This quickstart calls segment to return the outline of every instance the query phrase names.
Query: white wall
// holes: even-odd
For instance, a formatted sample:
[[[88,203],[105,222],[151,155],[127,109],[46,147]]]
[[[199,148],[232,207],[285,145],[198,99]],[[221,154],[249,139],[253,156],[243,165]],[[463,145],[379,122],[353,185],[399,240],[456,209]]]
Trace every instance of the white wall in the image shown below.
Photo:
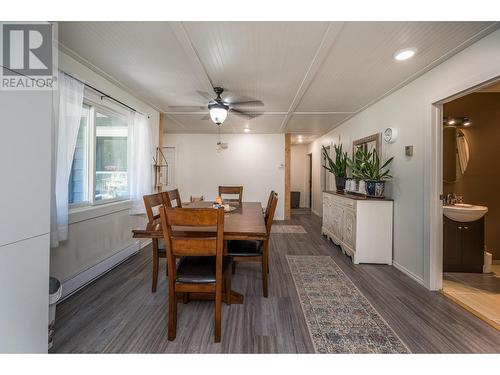
[[[48,91],[0,91],[0,115],[1,121],[0,132],[0,224],[0,353],[14,352],[23,353],[47,353],[48,297],[49,267],[48,263],[49,251],[50,205],[50,162],[52,93]]]
[[[123,202],[114,204],[73,210],[69,216],[69,224],[68,240],[64,242],[57,248],[50,250],[50,273],[64,282],[87,270],[102,261],[127,248],[136,242],[132,237],[131,230],[144,225],[146,219],[142,216],[133,216],[129,215],[130,202]],[[151,116],[150,121],[152,125],[153,147],[157,148],[159,133],[159,112],[85,66],[66,54],[59,52],[59,69],[78,78],[134,108]],[[110,106],[116,105],[111,101],[105,98],[103,103]]]
[[[308,170],[308,166],[307,145],[291,145],[291,191],[300,191],[300,207],[309,207],[308,196],[308,188],[307,184]]]
[[[395,265],[432,289],[439,288],[439,281],[434,280],[432,268],[441,267],[439,256],[431,257],[431,232],[441,229],[431,225],[431,199],[438,202],[438,193],[431,190],[438,177],[432,167],[432,156],[433,104],[462,91],[500,75],[500,30],[489,35],[399,90],[376,103],[309,145],[309,151],[313,153],[313,209],[321,213],[320,169],[320,146],[340,141],[350,151],[352,147],[352,141],[371,134],[379,132],[389,126],[398,128],[400,132],[398,141],[393,144],[383,143],[383,157],[396,157],[392,166],[393,180],[389,187],[394,203],[394,259]],[[410,158],[404,155],[404,145],[414,145],[414,156]]]
[[[216,151],[217,135],[207,134],[165,134],[164,141],[166,146],[176,147],[176,160],[175,183],[180,192],[183,201],[189,200],[190,196],[204,196],[206,200],[213,200],[217,195],[218,185],[244,185],[243,201],[260,201],[265,208],[271,190],[275,190],[279,194],[279,199],[275,219],[283,219],[284,215],[284,134],[223,134],[223,142],[229,143],[229,148],[218,154]]]

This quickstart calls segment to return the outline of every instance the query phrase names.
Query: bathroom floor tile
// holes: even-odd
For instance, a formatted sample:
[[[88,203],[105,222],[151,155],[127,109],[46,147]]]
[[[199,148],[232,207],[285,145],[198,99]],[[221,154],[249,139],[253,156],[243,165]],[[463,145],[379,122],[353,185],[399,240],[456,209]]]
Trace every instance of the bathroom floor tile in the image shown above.
[[[500,279],[498,270],[495,266],[494,274],[448,273],[443,274],[443,290],[444,294],[450,297],[460,304],[500,330]]]

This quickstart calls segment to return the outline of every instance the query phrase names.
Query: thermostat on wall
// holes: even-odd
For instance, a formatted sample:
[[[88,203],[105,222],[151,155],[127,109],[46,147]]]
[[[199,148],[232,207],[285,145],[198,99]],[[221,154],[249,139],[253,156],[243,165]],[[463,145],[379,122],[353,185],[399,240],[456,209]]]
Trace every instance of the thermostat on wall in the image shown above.
[[[389,127],[384,130],[383,135],[384,140],[388,143],[393,143],[397,140],[398,136],[398,129],[390,127]]]

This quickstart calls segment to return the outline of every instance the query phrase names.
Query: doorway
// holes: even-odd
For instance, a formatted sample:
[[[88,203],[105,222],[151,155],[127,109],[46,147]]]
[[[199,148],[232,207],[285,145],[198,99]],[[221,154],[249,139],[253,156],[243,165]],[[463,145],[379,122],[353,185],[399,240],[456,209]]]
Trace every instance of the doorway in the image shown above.
[[[312,208],[312,153],[307,154],[308,161],[307,162],[307,171],[308,201],[308,206],[311,210]]]
[[[497,193],[500,188],[500,179],[494,166],[500,164],[500,155],[497,151],[500,144],[500,83],[494,83],[448,101],[442,104],[442,164],[442,195],[443,201],[442,292],[449,298],[496,328],[500,330],[500,234],[497,229],[500,224],[500,198]]]

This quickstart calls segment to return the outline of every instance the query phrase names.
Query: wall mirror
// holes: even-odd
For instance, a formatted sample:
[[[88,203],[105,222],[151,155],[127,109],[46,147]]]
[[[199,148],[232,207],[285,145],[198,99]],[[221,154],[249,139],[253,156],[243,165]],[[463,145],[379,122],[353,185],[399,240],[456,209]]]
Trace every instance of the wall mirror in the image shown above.
[[[355,158],[356,152],[359,148],[363,149],[368,152],[374,150],[376,150],[378,156],[381,157],[381,133],[377,133],[354,141],[353,144],[352,156]]]
[[[467,139],[463,131],[455,126],[445,126],[443,129],[443,180],[447,183],[453,183],[459,181],[465,172],[469,161],[469,147]]]

